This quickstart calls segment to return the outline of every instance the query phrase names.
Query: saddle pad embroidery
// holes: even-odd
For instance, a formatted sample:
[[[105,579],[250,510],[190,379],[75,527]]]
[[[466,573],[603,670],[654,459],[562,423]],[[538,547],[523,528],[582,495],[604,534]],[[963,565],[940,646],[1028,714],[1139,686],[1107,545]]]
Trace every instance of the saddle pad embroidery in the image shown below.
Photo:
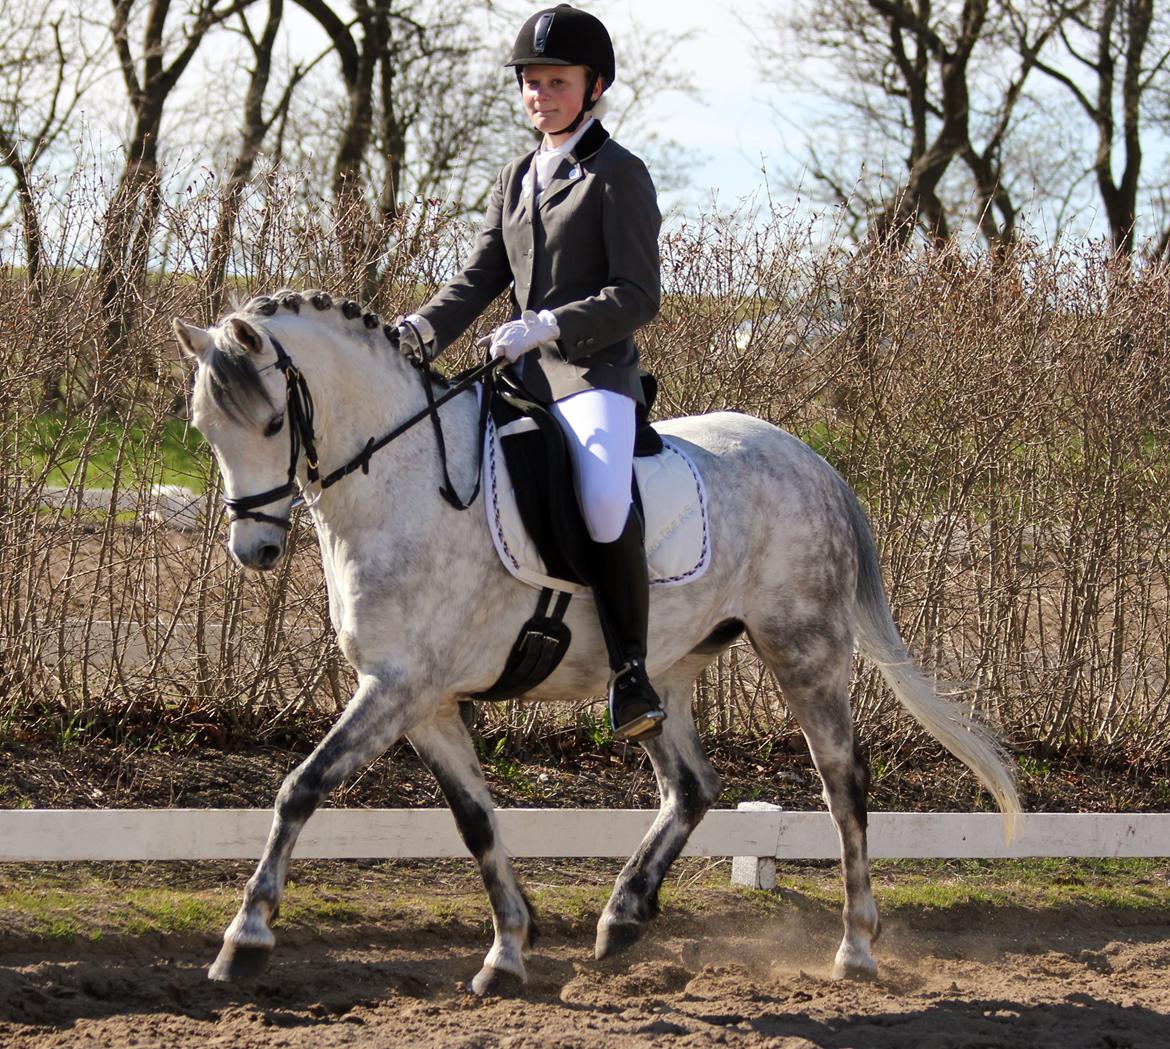
[[[708,508],[703,480],[692,460],[667,437],[663,436],[664,451],[655,456],[634,458],[634,469],[646,516],[646,545],[650,582],[652,587],[675,586],[695,580],[704,573],[710,561],[710,538]],[[589,594],[587,587],[550,576],[536,548],[524,529],[494,423],[490,419],[485,437],[484,462],[486,498],[484,504],[492,540],[504,566],[514,576],[532,587]]]

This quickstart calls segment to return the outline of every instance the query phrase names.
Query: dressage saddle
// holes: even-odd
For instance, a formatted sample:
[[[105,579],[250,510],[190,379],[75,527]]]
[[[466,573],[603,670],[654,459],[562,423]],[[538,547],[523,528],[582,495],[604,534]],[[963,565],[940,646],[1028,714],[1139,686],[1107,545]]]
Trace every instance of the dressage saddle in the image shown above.
[[[535,401],[504,372],[499,372],[485,385],[484,396],[490,398],[488,408],[515,493],[519,514],[551,577],[588,586],[594,586],[591,541],[576,499],[571,458],[564,432],[547,407]],[[553,672],[567,650],[572,637],[563,617],[572,595],[559,591],[554,602],[552,588],[542,588],[534,616],[523,625],[502,674],[492,686],[472,697],[481,700],[511,699],[535,687]],[[636,418],[635,456],[654,456],[663,450],[662,439],[647,421],[657,393],[657,382],[651,373],[640,371],[644,403],[638,406]],[[636,478],[632,486],[633,503],[640,518],[644,516]]]

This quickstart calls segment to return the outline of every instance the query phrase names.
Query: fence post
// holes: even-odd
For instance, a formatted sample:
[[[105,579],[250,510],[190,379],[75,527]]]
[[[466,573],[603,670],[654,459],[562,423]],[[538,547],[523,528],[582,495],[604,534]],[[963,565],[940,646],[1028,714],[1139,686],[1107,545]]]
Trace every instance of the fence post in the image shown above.
[[[776,860],[774,856],[733,856],[731,878],[731,884],[745,886],[752,889],[773,890],[776,885]],[[781,806],[766,802],[748,801],[737,804],[737,811],[768,812],[782,812]]]

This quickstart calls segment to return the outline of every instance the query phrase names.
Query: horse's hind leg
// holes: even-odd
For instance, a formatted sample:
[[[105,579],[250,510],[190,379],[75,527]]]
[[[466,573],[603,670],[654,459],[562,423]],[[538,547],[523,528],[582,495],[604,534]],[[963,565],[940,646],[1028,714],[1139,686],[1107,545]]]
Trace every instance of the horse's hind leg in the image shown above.
[[[595,948],[595,956],[600,960],[635,942],[658,911],[658,895],[664,876],[722,787],[719,777],[701,749],[691,714],[692,685],[697,674],[711,658],[711,654],[699,654],[683,660],[654,681],[668,713],[660,736],[644,743],[655,772],[661,800],[659,813],[647,834],[618,877],[611,896],[599,920]]]
[[[778,679],[786,703],[800,725],[823,785],[825,800],[840,837],[845,894],[844,935],[831,972],[834,978],[872,978],[878,969],[871,950],[881,928],[871,889],[867,848],[867,796],[870,772],[856,741],[849,702],[848,685],[852,661],[852,640],[827,626],[810,624],[807,629],[770,634],[766,629],[752,629],[752,641]],[[783,637],[803,637],[803,647],[776,639]]]
[[[407,738],[435,776],[454,815],[461,835],[480,868],[493,912],[494,942],[479,973],[469,982],[468,989],[477,994],[512,994],[522,991],[527,981],[523,955],[536,933],[531,907],[517,881],[508,855],[500,840],[493,803],[464,721],[455,707],[442,708],[433,719],[411,728]]]
[[[352,772],[374,760],[400,736],[406,721],[406,703],[392,704],[390,685],[376,678],[364,675],[357,692],[335,725],[307,759],[286,777],[276,798],[273,823],[257,869],[246,886],[243,904],[224,935],[224,945],[208,973],[212,980],[233,982],[252,978],[264,970],[276,941],[268,924],[277,915],[284,888],[291,854],[301,828],[322,800]]]

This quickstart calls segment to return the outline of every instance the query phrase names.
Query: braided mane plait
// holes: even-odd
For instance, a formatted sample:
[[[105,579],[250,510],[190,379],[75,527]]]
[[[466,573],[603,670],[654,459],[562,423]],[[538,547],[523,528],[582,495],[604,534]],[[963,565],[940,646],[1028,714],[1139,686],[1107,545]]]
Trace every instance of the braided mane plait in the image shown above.
[[[384,324],[373,310],[364,310],[356,300],[342,297],[335,298],[327,292],[317,289],[308,289],[301,292],[286,288],[278,290],[271,295],[258,295],[247,301],[237,312],[242,315],[270,317],[279,312],[299,314],[306,304],[319,313],[327,315],[331,320],[338,317],[345,321],[361,320],[364,327],[369,330],[380,328],[386,339],[397,348],[397,343],[393,336],[395,329],[392,324]]]
[[[213,399],[231,418],[244,422],[254,418],[260,412],[274,408],[249,355],[229,343],[224,349],[216,347],[209,357],[208,389]],[[300,292],[290,289],[281,289],[270,295],[257,295],[233,310],[220,321],[221,326],[231,315],[249,319],[272,317],[278,313],[300,314],[306,306],[337,324],[346,324],[360,318],[364,328],[371,331],[380,328],[387,341],[397,349],[393,325],[383,324],[375,312],[363,310],[358,302],[345,298],[336,298],[316,288]]]

